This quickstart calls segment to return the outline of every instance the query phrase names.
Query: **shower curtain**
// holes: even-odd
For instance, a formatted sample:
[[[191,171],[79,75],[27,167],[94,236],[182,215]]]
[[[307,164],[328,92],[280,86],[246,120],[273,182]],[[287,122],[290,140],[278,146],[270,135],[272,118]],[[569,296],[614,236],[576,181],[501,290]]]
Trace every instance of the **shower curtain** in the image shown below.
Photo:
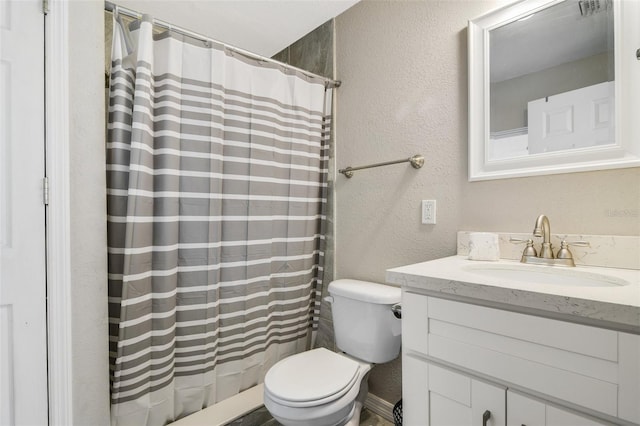
[[[308,335],[316,325],[321,295],[331,94],[320,79],[244,56],[221,45],[170,33],[154,34],[151,19],[146,16],[129,29],[114,21],[107,138],[110,352],[112,425],[161,425],[219,401],[261,382],[268,368],[282,358],[306,349]]]

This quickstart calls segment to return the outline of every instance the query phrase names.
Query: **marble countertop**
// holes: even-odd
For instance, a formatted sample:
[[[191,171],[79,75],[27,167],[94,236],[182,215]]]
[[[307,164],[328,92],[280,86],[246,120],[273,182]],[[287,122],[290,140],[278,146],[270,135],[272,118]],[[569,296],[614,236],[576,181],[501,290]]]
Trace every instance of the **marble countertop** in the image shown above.
[[[399,285],[413,292],[492,307],[606,328],[629,333],[640,334],[640,270],[576,266],[575,271],[580,273],[606,275],[630,283],[626,285],[598,286],[573,286],[535,282],[516,281],[511,279],[490,277],[475,273],[468,268],[492,267],[496,265],[515,266],[521,265],[518,261],[504,260],[493,262],[471,261],[465,256],[453,256],[444,258],[400,267],[387,270],[387,283]],[[539,268],[550,268],[545,266],[533,266]]]

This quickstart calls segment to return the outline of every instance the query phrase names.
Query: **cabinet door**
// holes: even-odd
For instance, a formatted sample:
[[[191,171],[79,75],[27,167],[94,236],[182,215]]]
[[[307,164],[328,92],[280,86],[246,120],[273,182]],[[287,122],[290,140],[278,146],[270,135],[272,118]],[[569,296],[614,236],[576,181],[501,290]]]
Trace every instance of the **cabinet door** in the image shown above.
[[[427,364],[425,360],[408,355],[403,349],[402,362],[402,373],[403,425],[423,425],[427,424],[428,414],[429,410],[428,403],[427,374]]]
[[[427,362],[429,421],[429,426],[448,426],[453,425],[462,426],[466,425],[475,426],[501,426],[506,424],[505,420],[505,388],[473,379],[461,373],[450,370]]]
[[[586,415],[581,415],[549,405],[520,394],[511,391],[507,391],[507,426],[596,426],[605,425]]]

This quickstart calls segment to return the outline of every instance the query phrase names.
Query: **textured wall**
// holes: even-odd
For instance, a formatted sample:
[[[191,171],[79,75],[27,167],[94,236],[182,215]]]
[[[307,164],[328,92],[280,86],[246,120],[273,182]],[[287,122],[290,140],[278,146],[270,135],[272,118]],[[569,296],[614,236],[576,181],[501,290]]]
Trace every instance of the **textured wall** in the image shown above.
[[[106,178],[105,165],[104,124],[103,25],[103,4],[99,2],[69,2],[69,62],[70,82],[69,89],[70,143],[71,245],[72,298],[73,384],[73,423],[79,425],[109,425],[109,404],[107,306]]]
[[[538,214],[545,213],[550,217],[552,232],[631,235],[639,235],[640,168],[468,183],[467,175],[467,21],[505,2],[501,0],[415,1],[371,1],[365,0],[336,18],[336,77],[344,82],[338,90],[336,130],[336,160],[338,168],[408,157],[416,153],[425,154],[425,166],[418,171],[405,164],[357,172],[350,181],[341,176],[336,178],[336,278],[349,277],[384,282],[386,268],[428,260],[455,254],[457,230],[473,230],[529,232]],[[393,403],[401,397],[400,361],[374,367],[369,391]],[[437,225],[420,224],[420,203],[422,199],[437,199]]]

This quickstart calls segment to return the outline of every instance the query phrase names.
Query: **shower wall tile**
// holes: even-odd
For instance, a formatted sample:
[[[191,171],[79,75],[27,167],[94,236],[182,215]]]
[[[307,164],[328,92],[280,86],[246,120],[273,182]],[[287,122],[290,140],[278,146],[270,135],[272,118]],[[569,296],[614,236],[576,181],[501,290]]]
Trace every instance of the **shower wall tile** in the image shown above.
[[[333,44],[334,21],[330,20],[325,23],[280,52],[273,56],[274,59],[328,78],[333,78],[334,59]]]
[[[289,57],[290,63],[298,67],[326,77],[333,78],[333,25],[334,21],[330,20],[290,46]]]
[[[279,52],[273,56],[272,55],[272,59],[285,63],[290,64],[290,54],[289,56],[290,47],[286,47],[286,48]]]

